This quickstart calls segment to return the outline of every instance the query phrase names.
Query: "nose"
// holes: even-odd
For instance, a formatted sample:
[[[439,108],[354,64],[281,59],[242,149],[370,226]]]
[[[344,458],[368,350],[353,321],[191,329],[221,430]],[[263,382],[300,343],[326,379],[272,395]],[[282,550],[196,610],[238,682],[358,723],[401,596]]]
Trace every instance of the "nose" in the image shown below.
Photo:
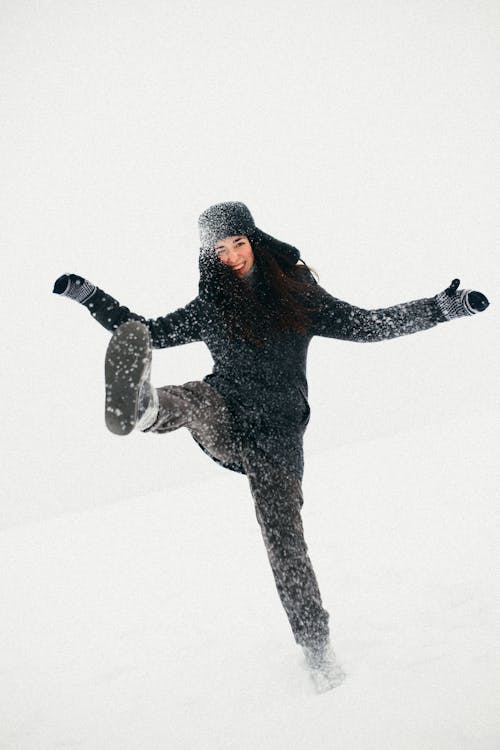
[[[227,257],[228,263],[231,265],[235,265],[239,260],[238,252],[234,249],[233,248],[229,250]]]

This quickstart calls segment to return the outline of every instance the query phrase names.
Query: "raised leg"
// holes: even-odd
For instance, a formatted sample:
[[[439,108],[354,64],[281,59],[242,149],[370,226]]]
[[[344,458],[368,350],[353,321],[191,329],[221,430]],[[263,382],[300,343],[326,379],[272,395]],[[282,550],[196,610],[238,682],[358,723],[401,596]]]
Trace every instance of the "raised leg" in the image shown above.
[[[158,417],[153,425],[145,431],[159,433],[166,433],[184,426],[190,431],[193,437],[211,456],[226,464],[240,463],[240,443],[234,431],[230,415],[223,399],[213,387],[202,381],[193,381],[180,385],[170,385],[156,389],[159,403]]]

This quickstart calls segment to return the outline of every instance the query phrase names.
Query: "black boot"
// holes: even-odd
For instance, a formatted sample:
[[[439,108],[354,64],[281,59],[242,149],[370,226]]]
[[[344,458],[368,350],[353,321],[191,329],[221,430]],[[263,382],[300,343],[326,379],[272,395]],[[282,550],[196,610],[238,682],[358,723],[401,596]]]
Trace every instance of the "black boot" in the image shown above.
[[[145,429],[152,425],[156,417],[158,404],[156,391],[149,382],[152,354],[150,333],[145,325],[137,321],[128,321],[117,328],[112,337],[107,349],[105,363],[106,400],[105,411],[106,425],[111,432],[117,435],[128,435],[134,428]]]

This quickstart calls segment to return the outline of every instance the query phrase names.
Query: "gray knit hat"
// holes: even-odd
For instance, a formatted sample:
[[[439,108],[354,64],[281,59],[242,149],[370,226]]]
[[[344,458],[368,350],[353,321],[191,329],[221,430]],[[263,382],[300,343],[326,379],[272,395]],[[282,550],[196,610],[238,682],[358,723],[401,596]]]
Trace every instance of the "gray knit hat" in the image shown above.
[[[219,240],[240,234],[247,236],[251,239],[256,229],[254,220],[249,210],[246,205],[240,202],[227,202],[214,205],[206,209],[200,216],[198,221],[201,246],[201,250],[211,250]]]

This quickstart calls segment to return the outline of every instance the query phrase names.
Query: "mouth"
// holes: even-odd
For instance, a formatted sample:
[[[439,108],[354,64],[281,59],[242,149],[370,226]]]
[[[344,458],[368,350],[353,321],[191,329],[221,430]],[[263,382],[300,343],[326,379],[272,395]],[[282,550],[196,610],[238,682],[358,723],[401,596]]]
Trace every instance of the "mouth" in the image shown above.
[[[244,270],[245,266],[245,265],[244,261],[243,263],[231,267],[234,272],[236,273],[240,273]]]

